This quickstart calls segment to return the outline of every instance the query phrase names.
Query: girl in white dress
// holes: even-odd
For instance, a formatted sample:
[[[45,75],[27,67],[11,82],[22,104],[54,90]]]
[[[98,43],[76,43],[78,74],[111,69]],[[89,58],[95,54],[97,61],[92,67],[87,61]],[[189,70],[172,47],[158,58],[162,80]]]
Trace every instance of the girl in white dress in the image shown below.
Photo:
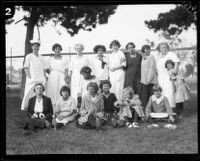
[[[80,71],[82,67],[88,65],[89,63],[89,59],[86,57],[82,55],[82,51],[84,50],[84,46],[81,44],[76,44],[75,47],[74,47],[77,53],[77,55],[73,57],[72,58],[69,65],[69,74],[71,78],[71,95],[73,98],[77,98],[79,90],[79,86],[81,77]]]
[[[76,107],[76,103],[75,99],[70,96],[70,88],[66,86],[63,86],[60,90],[60,95],[61,95],[56,102],[55,111],[55,122],[51,124],[53,124],[55,128],[60,128],[58,127],[64,126],[75,119],[76,114],[77,110]]]
[[[34,92],[33,91],[35,84],[40,83],[42,83],[44,86],[46,82],[46,67],[44,58],[38,53],[40,45],[40,41],[38,40],[32,40],[30,41],[31,43],[33,52],[27,55],[25,59],[25,62],[23,68],[25,72],[26,76],[26,80],[25,87],[24,95],[21,106],[21,110],[27,110],[29,98],[34,96]]]
[[[161,87],[163,91],[162,90],[163,95],[167,97],[169,101],[170,107],[174,109],[175,107],[175,95],[173,85],[169,75],[168,71],[165,67],[165,64],[168,59],[170,59],[174,62],[174,66],[173,73],[175,73],[176,74],[178,69],[179,59],[175,53],[171,52],[169,52],[169,47],[167,43],[165,42],[163,42],[159,44],[157,50],[158,48],[158,52],[155,56],[156,64],[158,75],[158,83]]]
[[[60,54],[61,50],[62,52],[62,47],[61,45],[56,43],[56,44],[53,45],[52,49],[55,53],[55,55],[49,58],[47,65],[50,71],[50,74],[48,78],[47,85],[46,93],[49,98],[50,96],[53,106],[54,110],[55,108],[55,104],[57,99],[58,99],[61,87],[64,85],[66,85],[65,81],[65,77],[67,77],[67,73],[69,62],[68,64],[68,59]]]
[[[119,49],[121,45],[120,45],[119,41],[115,40],[111,42],[110,47],[113,51],[109,58],[109,73],[110,81],[112,85],[111,90],[112,93],[115,93],[118,100],[121,99],[122,99],[122,92],[124,84],[124,81],[125,73],[123,69],[126,65],[126,59],[124,53],[121,51]]]

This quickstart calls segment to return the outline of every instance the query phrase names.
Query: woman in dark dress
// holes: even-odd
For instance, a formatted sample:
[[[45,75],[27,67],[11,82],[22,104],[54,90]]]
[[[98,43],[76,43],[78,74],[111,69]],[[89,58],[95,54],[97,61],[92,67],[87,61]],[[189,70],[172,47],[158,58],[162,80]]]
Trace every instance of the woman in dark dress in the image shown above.
[[[138,53],[135,50],[135,44],[133,42],[129,42],[126,46],[126,48],[128,52],[126,53],[125,54],[127,64],[125,68],[125,73],[124,88],[128,87],[132,87],[136,95],[137,93],[138,95],[138,88],[141,76],[141,66],[142,56]]]

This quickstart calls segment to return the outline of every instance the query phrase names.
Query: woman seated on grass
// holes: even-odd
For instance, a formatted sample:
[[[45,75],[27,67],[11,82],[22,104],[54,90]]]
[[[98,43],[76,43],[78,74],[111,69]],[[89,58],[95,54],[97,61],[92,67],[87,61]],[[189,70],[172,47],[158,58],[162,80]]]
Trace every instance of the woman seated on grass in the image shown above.
[[[55,110],[55,118],[53,122],[52,123],[54,126],[54,128],[59,128],[66,125],[68,123],[74,120],[76,115],[77,109],[76,107],[76,103],[75,99],[70,96],[70,94],[71,92],[69,87],[65,86],[64,86],[60,89],[60,93],[61,97],[56,101]]]
[[[53,111],[52,103],[50,98],[43,95],[44,90],[45,90],[43,85],[41,83],[37,83],[34,88],[35,96],[30,98],[28,102],[27,115],[28,118],[25,126],[24,129],[25,130],[24,135],[29,135],[33,132],[36,132],[36,128],[50,128],[51,126]]]
[[[103,116],[104,116],[104,106],[103,97],[102,95],[98,93],[98,87],[97,83],[93,82],[90,82],[87,86],[88,93],[85,95],[84,95],[82,100],[80,109],[79,114],[80,115],[77,121],[77,127],[89,129],[96,128],[98,129],[106,122]]]
[[[146,107],[146,120],[150,122],[152,124],[148,125],[149,128],[154,127],[158,127],[159,125],[154,123],[155,121],[155,119],[164,119],[168,118],[169,123],[174,123],[175,121],[173,114],[173,111],[169,104],[169,102],[167,98],[162,93],[161,95],[162,89],[159,85],[154,85],[152,89],[153,90],[153,94],[149,99],[148,103]],[[163,127],[170,128],[176,128],[176,125],[170,124],[168,124]]]
[[[110,89],[112,85],[111,85],[110,81],[106,80],[103,81],[101,81],[100,86],[101,91],[103,96],[104,103],[104,107],[105,117],[108,123],[110,123],[111,119],[111,118],[116,117],[117,113],[120,110],[114,106],[114,104],[117,100],[116,95],[114,93],[110,93]]]
[[[112,124],[113,122],[114,127],[117,126],[125,126],[125,125],[129,128],[138,128],[138,122],[140,118],[144,118],[145,114],[144,116],[143,110],[141,105],[141,101],[139,100],[139,96],[135,94],[134,93],[133,89],[130,87],[128,87],[123,90],[123,96],[122,100],[119,100],[115,102],[115,106],[116,106],[120,109],[118,113],[119,118],[118,118],[117,122],[115,119],[112,119]]]

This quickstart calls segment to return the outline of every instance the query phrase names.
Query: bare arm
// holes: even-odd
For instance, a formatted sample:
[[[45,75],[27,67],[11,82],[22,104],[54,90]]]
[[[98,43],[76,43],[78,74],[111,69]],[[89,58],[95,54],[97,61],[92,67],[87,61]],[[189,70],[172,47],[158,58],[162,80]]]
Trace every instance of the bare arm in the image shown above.
[[[31,79],[31,75],[29,69],[30,68],[24,68],[25,73],[28,78]]]

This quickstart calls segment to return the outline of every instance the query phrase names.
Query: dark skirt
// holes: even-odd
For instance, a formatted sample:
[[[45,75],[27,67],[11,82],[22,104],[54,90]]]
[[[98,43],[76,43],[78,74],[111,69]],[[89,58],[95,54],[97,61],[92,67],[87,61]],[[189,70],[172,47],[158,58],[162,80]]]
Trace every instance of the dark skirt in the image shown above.
[[[139,87],[139,99],[141,100],[142,104],[141,106],[145,108],[143,109],[145,109],[151,95],[153,94],[152,89],[152,88],[154,84],[152,84],[146,85],[140,82]]]

